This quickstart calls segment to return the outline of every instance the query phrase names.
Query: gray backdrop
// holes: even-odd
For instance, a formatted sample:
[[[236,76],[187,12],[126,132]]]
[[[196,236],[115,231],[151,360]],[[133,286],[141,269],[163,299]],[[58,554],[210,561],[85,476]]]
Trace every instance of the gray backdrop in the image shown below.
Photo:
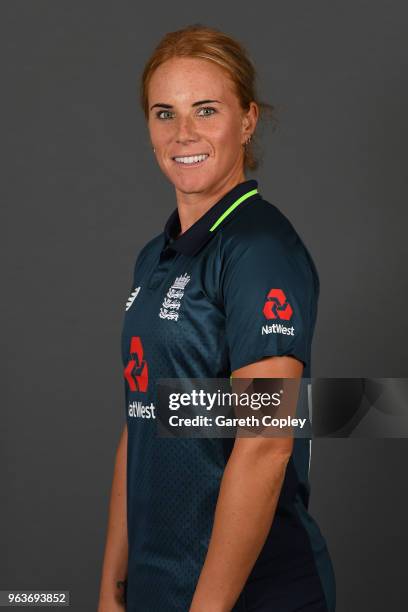
[[[150,52],[164,33],[196,21],[223,29],[246,44],[258,70],[261,98],[282,107],[279,130],[263,129],[264,163],[256,174],[262,194],[287,214],[308,246],[318,266],[322,287],[314,347],[314,376],[407,376],[407,240],[407,85],[406,2],[398,1],[299,2],[164,3],[28,0],[1,2],[1,36],[2,252],[2,400],[1,455],[2,476],[0,589],[70,589],[75,612],[96,609],[115,449],[125,417],[119,336],[135,258],[143,244],[161,230],[175,203],[173,189],[155,165],[138,99],[138,79]],[[406,440],[353,440],[314,440],[311,472],[312,490],[311,509],[327,539],[336,566],[339,612],[401,610],[408,594],[405,572],[407,533]]]

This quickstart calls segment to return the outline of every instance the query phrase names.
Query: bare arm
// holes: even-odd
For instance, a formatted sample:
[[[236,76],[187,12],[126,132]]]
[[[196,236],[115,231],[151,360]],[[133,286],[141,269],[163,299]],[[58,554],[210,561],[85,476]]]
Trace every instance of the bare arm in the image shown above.
[[[109,515],[99,597],[98,612],[114,612],[125,609],[124,604],[124,581],[127,576],[128,556],[127,522],[126,499],[126,478],[127,444],[128,433],[126,424],[122,432],[117,449],[111,492],[109,508]]]
[[[271,527],[289,459],[293,448],[293,438],[285,437],[272,437],[242,438],[237,437],[222,478],[215,514],[212,533],[207,554],[189,612],[228,612],[233,607],[260,552]],[[241,368],[233,373],[234,378],[297,378],[302,376],[303,364],[294,358],[285,356],[268,358]]]

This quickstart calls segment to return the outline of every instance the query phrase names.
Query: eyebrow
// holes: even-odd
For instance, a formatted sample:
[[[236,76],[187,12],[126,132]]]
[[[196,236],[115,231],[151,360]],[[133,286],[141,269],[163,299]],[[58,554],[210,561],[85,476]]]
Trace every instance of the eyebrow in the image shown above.
[[[222,102],[218,100],[214,100],[209,99],[205,100],[202,100],[194,102],[191,106],[194,107],[203,104],[217,102],[215,103],[220,103]],[[173,108],[173,106],[168,104],[162,103],[156,103],[150,107],[150,111],[151,110],[155,107],[159,107],[169,109]]]

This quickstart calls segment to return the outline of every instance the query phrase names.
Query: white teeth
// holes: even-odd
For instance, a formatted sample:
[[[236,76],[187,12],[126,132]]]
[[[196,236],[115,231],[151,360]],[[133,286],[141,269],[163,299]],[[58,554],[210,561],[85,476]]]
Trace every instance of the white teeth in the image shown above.
[[[175,161],[180,163],[189,164],[196,163],[205,160],[208,156],[208,154],[204,154],[202,155],[198,155],[186,157],[174,157]]]

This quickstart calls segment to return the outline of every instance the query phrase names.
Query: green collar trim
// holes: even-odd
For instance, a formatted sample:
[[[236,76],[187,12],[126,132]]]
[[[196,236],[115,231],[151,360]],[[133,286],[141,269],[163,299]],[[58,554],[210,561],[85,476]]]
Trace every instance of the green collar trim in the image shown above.
[[[258,193],[258,189],[253,189],[243,195],[239,198],[232,204],[229,207],[215,222],[211,227],[209,231],[211,232],[215,230],[232,211],[240,204],[248,198],[254,194]]]

